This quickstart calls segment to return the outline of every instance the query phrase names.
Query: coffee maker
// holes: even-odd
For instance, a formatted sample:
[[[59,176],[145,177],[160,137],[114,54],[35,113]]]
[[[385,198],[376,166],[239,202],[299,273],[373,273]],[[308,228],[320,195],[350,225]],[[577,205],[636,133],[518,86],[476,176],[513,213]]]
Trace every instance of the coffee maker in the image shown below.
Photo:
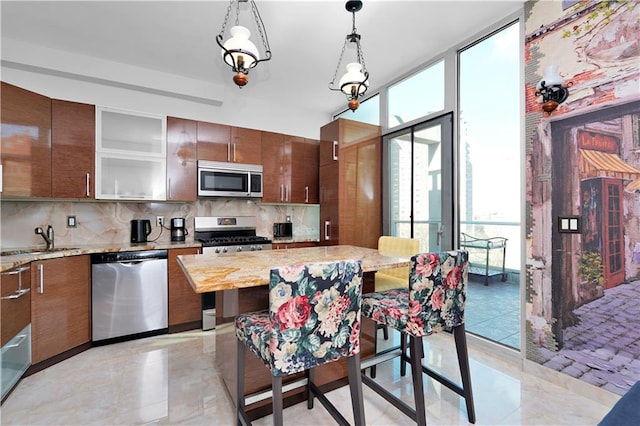
[[[186,229],[186,223],[185,218],[171,218],[171,242],[178,242],[185,241]]]

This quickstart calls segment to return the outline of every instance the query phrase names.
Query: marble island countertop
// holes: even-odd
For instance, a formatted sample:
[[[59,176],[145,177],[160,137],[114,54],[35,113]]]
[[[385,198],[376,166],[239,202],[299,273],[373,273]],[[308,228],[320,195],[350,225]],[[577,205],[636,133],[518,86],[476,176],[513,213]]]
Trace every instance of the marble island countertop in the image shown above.
[[[269,281],[270,270],[274,267],[300,263],[346,259],[361,259],[364,272],[370,272],[382,269],[406,266],[410,264],[410,259],[383,256],[375,249],[343,245],[337,246],[314,247],[290,249],[218,254],[184,255],[178,256],[178,261],[194,290],[198,293],[268,285]]]
[[[63,247],[57,247],[53,250],[47,250],[43,247],[10,248],[2,249],[2,255],[0,258],[0,272],[12,269],[34,261],[72,256],[97,253],[129,251],[184,248],[201,247],[201,243],[192,239],[184,242],[166,242],[128,243],[129,242],[115,243],[105,243],[86,245]]]

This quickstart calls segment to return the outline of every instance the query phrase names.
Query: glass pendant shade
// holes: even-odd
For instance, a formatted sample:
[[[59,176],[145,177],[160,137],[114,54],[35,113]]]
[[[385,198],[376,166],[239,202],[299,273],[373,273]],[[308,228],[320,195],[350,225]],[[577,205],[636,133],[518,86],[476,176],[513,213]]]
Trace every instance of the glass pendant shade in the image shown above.
[[[238,56],[242,56],[244,63],[241,68],[247,69],[251,68],[256,61],[259,60],[259,53],[257,48],[253,42],[249,38],[251,34],[247,27],[239,26],[233,26],[230,30],[231,37],[224,43],[223,47],[230,52],[233,59],[227,55],[224,49],[221,50],[221,54],[225,62],[232,67],[234,67],[233,60],[239,68]]]
[[[544,85],[548,87],[551,86],[561,86],[564,84],[564,80],[558,72],[558,65],[550,65],[545,68],[544,73],[542,78],[540,82],[538,83],[537,88],[538,90],[542,90],[542,84],[544,81]]]
[[[353,62],[346,65],[346,69],[347,71],[339,81],[339,86],[343,92],[347,95],[351,95],[351,89],[353,85],[359,87],[358,95],[362,94],[367,90],[368,82],[365,82],[366,76],[362,72],[362,68],[361,63]],[[360,85],[363,81],[365,84]]]

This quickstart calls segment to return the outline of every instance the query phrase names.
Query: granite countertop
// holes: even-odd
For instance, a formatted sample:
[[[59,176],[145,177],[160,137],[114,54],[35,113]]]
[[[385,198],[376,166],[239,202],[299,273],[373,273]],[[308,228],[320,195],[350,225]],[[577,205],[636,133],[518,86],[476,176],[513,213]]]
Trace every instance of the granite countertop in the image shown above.
[[[282,250],[274,250],[218,254],[182,255],[178,257],[178,261],[193,288],[197,293],[269,285],[270,270],[274,267],[300,263],[346,259],[361,259],[364,272],[368,272],[410,265],[410,259],[384,256],[374,249],[351,246],[326,246],[324,247],[313,247]]]
[[[184,242],[158,242],[136,243],[107,243],[77,246],[65,248],[66,247],[57,247],[52,251],[48,251],[43,247],[11,248],[1,250],[3,253],[8,252],[0,257],[0,272],[12,269],[34,261],[57,258],[96,253],[148,250],[186,248],[201,247],[201,243],[193,240],[188,240]],[[18,251],[29,251],[25,253],[13,254],[9,253]]]

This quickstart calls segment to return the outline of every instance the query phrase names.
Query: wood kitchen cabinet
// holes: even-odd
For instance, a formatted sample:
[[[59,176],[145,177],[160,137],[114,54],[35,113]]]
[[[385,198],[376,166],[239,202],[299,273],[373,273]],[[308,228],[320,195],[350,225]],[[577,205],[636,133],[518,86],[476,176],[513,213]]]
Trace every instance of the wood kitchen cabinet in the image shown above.
[[[32,359],[33,364],[43,361],[88,342],[91,340],[90,314],[90,279],[91,273],[90,256],[82,255],[31,262],[31,295]]]
[[[51,197],[51,99],[45,96],[2,82],[0,90],[0,113],[1,127],[0,160],[2,167],[2,196],[31,197]]]
[[[319,177],[318,170],[319,146],[318,142],[310,139],[269,132],[262,132],[263,168],[264,183],[263,194],[263,202],[308,204],[318,204],[318,181]]]
[[[262,132],[262,153],[263,157],[262,161],[263,167],[263,202],[282,203],[288,201],[288,187],[291,177],[291,145],[290,140],[286,144],[284,134],[269,132]]]
[[[311,139],[302,139],[300,138],[295,140],[292,146],[291,187],[291,199],[292,203],[319,204],[319,142]]]
[[[202,309],[201,294],[196,293],[189,283],[177,261],[177,256],[182,255],[199,254],[199,248],[180,248],[168,250],[169,309],[169,327],[189,323],[195,326],[190,328],[197,328],[202,318]]]
[[[197,151],[196,147],[197,133],[197,121],[171,117],[167,117],[167,200],[174,201],[195,201],[197,198]]]
[[[262,131],[205,122],[197,122],[197,156],[198,160],[203,160],[227,162],[234,162],[248,164],[262,164],[261,135]]]
[[[262,165],[261,131],[259,130],[236,127],[231,127],[231,136],[232,148],[231,152],[232,156],[230,161],[240,163]]]
[[[0,346],[3,346],[31,322],[31,311],[30,296],[31,282],[30,267],[26,265],[0,273],[0,277]]]
[[[327,245],[340,244],[376,248],[378,239],[381,234],[381,127],[339,118],[321,128],[320,165],[320,230],[321,244]]]
[[[272,247],[272,249],[277,250],[288,249],[301,248],[312,247],[316,247],[318,243],[314,242],[299,242],[285,243],[273,242]]]
[[[228,162],[231,155],[231,127],[226,125],[197,121],[197,160],[219,161]]]
[[[94,199],[95,171],[95,105],[85,104],[54,99],[51,102],[51,129],[52,197],[57,198]]]

